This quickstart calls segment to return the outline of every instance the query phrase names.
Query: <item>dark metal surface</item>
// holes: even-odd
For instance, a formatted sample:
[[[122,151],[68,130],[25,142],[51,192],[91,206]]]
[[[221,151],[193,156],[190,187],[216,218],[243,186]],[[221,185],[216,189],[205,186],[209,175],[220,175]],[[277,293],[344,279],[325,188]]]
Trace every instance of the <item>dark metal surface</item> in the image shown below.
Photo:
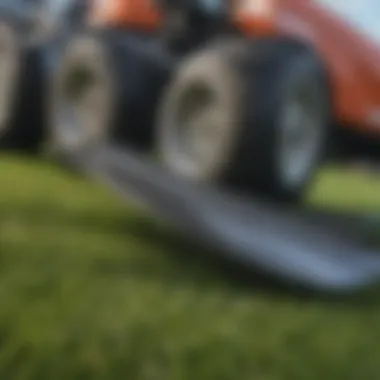
[[[31,19],[40,5],[40,0],[0,0],[0,13],[4,12],[16,15],[21,18]]]
[[[71,163],[117,190],[129,200],[133,200],[135,196],[163,217],[175,223],[177,227],[203,241],[216,247],[222,252],[249,266],[263,270],[283,279],[300,285],[318,290],[333,292],[353,291],[377,281],[380,277],[380,252],[369,248],[365,248],[351,235],[336,234],[328,224],[324,224],[312,217],[301,216],[296,212],[264,204],[251,199],[241,199],[212,189],[200,188],[184,182],[174,177],[150,161],[130,151],[121,150],[115,147],[107,147],[94,151],[70,156]]]

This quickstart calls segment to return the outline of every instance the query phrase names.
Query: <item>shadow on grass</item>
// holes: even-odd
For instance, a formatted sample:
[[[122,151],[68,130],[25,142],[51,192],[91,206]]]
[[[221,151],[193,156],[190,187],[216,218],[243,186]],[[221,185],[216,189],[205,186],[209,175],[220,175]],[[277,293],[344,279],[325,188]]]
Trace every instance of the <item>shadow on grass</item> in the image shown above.
[[[277,297],[296,298],[305,302],[318,300],[331,303],[335,307],[367,307],[372,308],[380,303],[377,287],[349,295],[334,295],[322,294],[311,290],[290,284],[263,273],[259,270],[252,267],[246,267],[214,249],[208,249],[200,242],[185,236],[169,226],[141,211],[126,215],[122,213],[117,216],[111,214],[107,216],[102,213],[87,215],[71,215],[63,210],[59,220],[65,220],[68,225],[81,229],[104,233],[109,235],[132,236],[138,241],[144,242],[149,245],[152,256],[150,261],[151,265],[146,265],[148,261],[135,260],[111,257],[98,259],[94,262],[93,270],[100,276],[128,276],[153,279],[174,287],[180,283],[191,283],[193,287],[201,289],[205,287],[224,286],[232,291],[251,293],[263,293]],[[335,229],[342,238],[346,236],[364,243],[368,238],[368,231],[363,224],[362,216],[354,213],[348,214],[313,208],[306,208],[300,211],[306,219],[312,218],[315,222]],[[32,206],[31,213],[38,215]]]
[[[132,236],[143,244],[148,244],[152,255],[151,262],[147,266],[148,260],[142,261],[126,258],[105,257],[94,261],[93,270],[100,276],[117,276],[148,277],[173,286],[179,283],[190,283],[201,290],[205,286],[223,286],[228,288],[232,291],[270,294],[277,297],[284,297],[301,299],[305,301],[319,299],[325,302],[333,301],[334,307],[351,305],[351,306],[370,307],[380,302],[380,298],[376,296],[377,289],[369,290],[359,294],[347,296],[329,296],[315,293],[309,289],[305,289],[288,284],[264,274],[257,269],[245,267],[220,254],[217,250],[205,248],[200,242],[187,238],[142,212],[124,213],[115,213],[103,208],[96,208],[73,213],[61,207],[47,207],[42,198],[41,203],[27,201],[18,205],[18,211],[20,219],[29,223],[47,222],[59,220],[60,226],[110,235]],[[360,215],[340,213],[321,209],[308,208],[300,211],[303,217],[311,219],[322,225],[327,225],[336,231],[343,239],[347,236],[363,243],[369,240],[376,240],[380,244],[380,236],[366,228]],[[2,212],[11,212],[14,216],[16,211],[9,209]]]

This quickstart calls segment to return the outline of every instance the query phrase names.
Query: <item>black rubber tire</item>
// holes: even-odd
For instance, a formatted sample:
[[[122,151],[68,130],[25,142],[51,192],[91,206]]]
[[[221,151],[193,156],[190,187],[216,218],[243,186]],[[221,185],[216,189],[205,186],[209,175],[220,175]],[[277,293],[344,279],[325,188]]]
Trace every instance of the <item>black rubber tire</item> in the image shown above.
[[[61,65],[52,81],[52,92],[50,108],[51,130],[51,149],[57,153],[64,152],[69,153],[110,142],[123,144],[127,143],[134,147],[144,149],[151,146],[153,131],[154,112],[160,92],[167,80],[168,70],[150,57],[143,54],[144,48],[139,44],[145,42],[143,37],[129,35],[128,33],[108,30],[82,32],[72,39],[62,57]],[[75,117],[69,122],[74,122],[79,133],[70,135],[67,122],[64,113],[67,102],[77,105],[77,101],[68,99],[67,89],[74,80],[79,71],[85,75],[89,75],[96,80],[102,90],[103,98],[101,106],[94,109],[81,109],[81,116],[87,116],[90,111],[97,121],[97,131],[91,130],[91,125],[80,123],[79,119]]]
[[[42,56],[41,51],[38,46],[29,46],[25,43],[24,34],[25,29],[23,24],[15,19],[2,17],[0,20],[0,27],[2,31],[0,34],[0,44],[3,44],[3,52],[12,63],[13,77],[9,87],[4,89],[5,94],[3,100],[7,102],[2,108],[0,115],[0,150],[14,150],[32,153],[38,152],[44,135],[44,115],[43,106],[44,98],[43,71]],[[0,75],[10,76],[12,73],[5,72]],[[0,86],[4,85],[3,81]]]
[[[237,40],[214,43],[185,61],[167,91],[162,102],[158,119],[158,148],[164,164],[171,170],[194,181],[226,185],[243,190],[253,191],[272,200],[291,202],[297,202],[302,199],[317,171],[324,153],[330,120],[329,89],[323,65],[317,55],[307,47],[294,41],[280,40],[260,41],[249,43]],[[315,101],[316,112],[321,118],[318,142],[308,170],[298,183],[290,187],[282,179],[278,157],[279,139],[282,123],[278,120],[285,106],[285,95],[296,90],[299,85],[309,86]],[[187,170],[185,153],[178,137],[178,114],[181,104],[198,86],[208,89],[220,102],[213,105],[225,115],[218,128],[224,124],[226,132],[221,138],[219,153],[206,164],[202,163],[192,172],[194,168]],[[180,166],[183,158],[184,165]]]
[[[157,0],[156,2],[163,16],[163,26],[161,32],[162,38],[170,49],[181,54],[186,53],[199,47],[206,41],[224,32],[231,31],[229,2],[224,1],[209,3],[197,0]]]

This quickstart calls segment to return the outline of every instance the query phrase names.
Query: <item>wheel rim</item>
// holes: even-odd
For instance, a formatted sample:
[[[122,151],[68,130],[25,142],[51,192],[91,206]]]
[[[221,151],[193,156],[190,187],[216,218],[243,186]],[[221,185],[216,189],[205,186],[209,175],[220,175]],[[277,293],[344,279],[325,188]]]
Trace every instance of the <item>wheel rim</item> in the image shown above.
[[[62,95],[60,99],[57,113],[58,119],[58,138],[60,143],[67,147],[81,147],[86,144],[95,143],[99,138],[102,131],[102,126],[103,120],[98,116],[103,114],[101,111],[105,105],[105,92],[101,81],[92,71],[85,68],[78,67],[70,72],[64,85],[62,91]]]
[[[166,151],[169,152],[169,157],[170,165],[175,167],[181,174],[192,179],[201,179],[208,176],[209,169],[218,163],[225,146],[227,127],[226,116],[218,103],[218,100],[215,94],[205,86],[195,86],[185,92],[179,101],[170,123],[171,127]]]
[[[281,182],[287,189],[292,190],[296,189],[303,185],[308,179],[318,161],[323,139],[325,124],[325,119],[320,106],[319,97],[309,89],[304,88],[299,90],[297,93],[290,97],[284,106],[281,118],[279,156],[279,167]]]

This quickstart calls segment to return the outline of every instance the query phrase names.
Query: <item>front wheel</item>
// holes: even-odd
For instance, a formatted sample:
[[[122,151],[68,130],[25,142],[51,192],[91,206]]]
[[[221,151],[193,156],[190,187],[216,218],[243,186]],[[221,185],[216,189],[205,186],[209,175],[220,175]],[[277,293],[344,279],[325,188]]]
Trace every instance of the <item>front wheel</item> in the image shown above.
[[[231,49],[219,45],[210,47],[190,58],[182,66],[163,100],[158,120],[158,146],[163,163],[172,171],[192,181],[227,185],[251,190],[273,199],[294,202],[302,199],[318,168],[324,151],[330,118],[328,101],[329,95],[322,65],[314,53],[303,46],[285,41],[269,41],[258,45],[236,47]]]
[[[70,42],[61,60],[61,64],[52,81],[52,100],[50,105],[51,123],[51,149],[59,154],[60,152],[73,153],[96,146],[110,143],[127,144],[140,149],[150,147],[152,136],[152,114],[167,73],[162,67],[144,54],[144,38],[130,34],[111,30],[98,30],[87,32],[74,37]]]

